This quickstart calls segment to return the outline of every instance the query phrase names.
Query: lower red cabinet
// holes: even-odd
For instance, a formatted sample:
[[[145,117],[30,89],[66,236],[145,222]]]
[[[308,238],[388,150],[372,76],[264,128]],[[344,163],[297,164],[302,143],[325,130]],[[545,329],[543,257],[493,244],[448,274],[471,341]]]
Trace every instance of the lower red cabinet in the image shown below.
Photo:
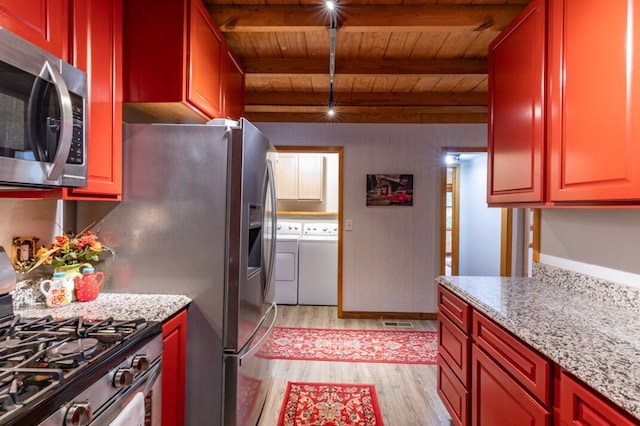
[[[607,425],[625,426],[638,425],[638,420],[634,420],[593,391],[570,376],[566,372],[562,372],[560,378],[560,415],[562,424],[586,426]]]
[[[464,387],[448,365],[441,359],[438,360],[438,393],[440,397],[451,416],[454,424],[465,426],[469,424],[470,412],[469,414],[470,402],[470,394],[467,388]]]
[[[186,356],[186,343],[187,311],[183,310],[163,324],[162,328],[163,336],[162,397],[162,424],[180,426],[184,425],[185,419],[185,378]]]
[[[535,399],[497,363],[481,349],[473,343],[471,357],[472,361],[471,416],[473,426],[487,425],[511,425],[552,426],[552,414],[549,409],[542,405]]]

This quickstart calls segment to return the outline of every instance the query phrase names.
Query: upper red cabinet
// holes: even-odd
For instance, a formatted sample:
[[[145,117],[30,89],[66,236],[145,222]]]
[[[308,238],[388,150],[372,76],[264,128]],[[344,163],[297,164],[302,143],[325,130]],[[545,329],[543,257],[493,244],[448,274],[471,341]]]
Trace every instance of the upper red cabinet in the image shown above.
[[[550,155],[550,200],[558,202],[571,201],[583,202],[640,200],[640,86],[640,59],[637,48],[640,42],[640,9],[634,0],[607,2],[592,0],[556,0],[550,2],[549,77],[549,99],[550,103],[548,128]]]
[[[616,2],[590,0],[533,0],[511,26],[495,40],[490,49],[489,193],[488,203],[495,206],[526,204],[567,205],[598,205],[637,204],[640,200],[640,124],[637,119],[640,114],[640,60],[634,47],[640,44],[640,11],[631,0]]]
[[[488,148],[488,199],[488,203],[544,202],[544,182],[545,126],[544,115],[545,97],[546,19],[545,0],[533,0],[510,25],[493,42],[489,48],[489,109],[490,113]]]
[[[194,123],[203,122],[215,117],[220,117],[223,112],[221,83],[221,59],[224,49],[224,39],[200,0],[175,0],[169,1],[138,0],[124,2],[124,57],[127,76],[124,83],[125,121],[157,121]]]
[[[87,72],[88,84],[88,106],[87,149],[88,163],[87,186],[82,188],[65,189],[64,199],[120,200],[122,192],[122,0],[74,0],[73,5],[73,61],[75,66]]]
[[[235,120],[237,120],[244,115],[245,99],[245,79],[244,70],[238,60],[228,46],[226,46],[222,54],[221,65],[222,87],[223,117]]]
[[[68,36],[69,12],[68,0],[40,0],[36,2],[21,0],[3,0],[0,6],[0,26],[5,28],[56,56],[68,61],[68,48],[69,40]]]

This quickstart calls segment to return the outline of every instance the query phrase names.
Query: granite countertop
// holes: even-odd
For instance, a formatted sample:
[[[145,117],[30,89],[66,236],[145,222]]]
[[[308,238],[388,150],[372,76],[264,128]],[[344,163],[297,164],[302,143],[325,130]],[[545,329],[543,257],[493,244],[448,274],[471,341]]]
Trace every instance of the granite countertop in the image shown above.
[[[640,419],[640,315],[635,308],[617,305],[614,301],[600,300],[582,292],[530,278],[472,277],[440,276],[437,281],[503,327],[636,417]]]
[[[188,305],[192,301],[189,297],[182,295],[151,294],[101,293],[96,300],[89,302],[74,302],[61,307],[49,308],[43,302],[29,306],[23,305],[14,306],[14,313],[29,318],[41,317],[49,315],[60,318],[67,318],[77,316],[93,319],[102,319],[110,317],[119,320],[127,320],[141,318],[150,321],[164,321]]]

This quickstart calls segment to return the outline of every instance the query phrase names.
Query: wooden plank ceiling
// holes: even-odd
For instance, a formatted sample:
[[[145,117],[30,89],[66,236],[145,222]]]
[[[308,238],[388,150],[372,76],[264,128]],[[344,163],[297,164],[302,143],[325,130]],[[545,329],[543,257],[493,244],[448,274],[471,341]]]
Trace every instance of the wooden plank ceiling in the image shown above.
[[[326,113],[329,99],[330,18],[322,0],[203,0],[211,15],[246,71],[246,118],[259,122],[421,123],[487,123],[487,56],[489,44],[531,0],[343,0],[338,2],[334,91],[336,115],[331,119]]]

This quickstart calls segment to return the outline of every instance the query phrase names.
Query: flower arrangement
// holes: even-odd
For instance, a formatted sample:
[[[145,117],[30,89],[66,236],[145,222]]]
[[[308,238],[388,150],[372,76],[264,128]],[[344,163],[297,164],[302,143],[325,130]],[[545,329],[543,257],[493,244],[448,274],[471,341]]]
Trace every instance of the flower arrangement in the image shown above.
[[[35,254],[35,263],[28,269],[30,271],[42,265],[50,265],[58,269],[78,268],[82,266],[91,266],[91,262],[99,261],[99,254],[106,251],[110,251],[110,249],[99,241],[97,235],[89,230],[84,230],[80,234],[74,235],[57,235],[49,248],[41,247]]]

